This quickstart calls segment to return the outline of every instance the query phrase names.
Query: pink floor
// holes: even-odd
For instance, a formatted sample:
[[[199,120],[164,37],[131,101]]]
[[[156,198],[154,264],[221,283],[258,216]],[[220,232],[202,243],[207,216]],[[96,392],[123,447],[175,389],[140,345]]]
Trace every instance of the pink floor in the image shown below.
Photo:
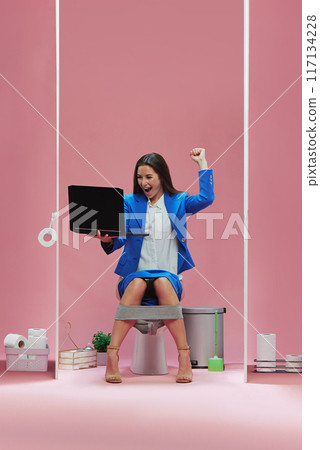
[[[34,373],[6,372],[0,379],[1,418],[0,423],[0,448],[7,450],[23,449],[28,450],[75,449],[79,450],[96,449],[125,450],[195,449],[240,450],[244,449],[271,450],[286,449],[294,450],[301,449],[301,376],[297,374],[256,374],[249,372],[248,383],[244,385],[242,368],[238,365],[228,365],[223,373],[213,373],[203,369],[194,370],[194,382],[188,385],[179,385],[174,382],[177,367],[169,366],[169,376],[134,376],[129,369],[129,361],[122,361],[121,366],[124,382],[120,385],[106,384],[103,379],[104,367],[75,371],[60,371],[59,380],[53,380],[53,363],[49,362],[49,373]],[[0,375],[5,371],[5,362],[0,360]]]

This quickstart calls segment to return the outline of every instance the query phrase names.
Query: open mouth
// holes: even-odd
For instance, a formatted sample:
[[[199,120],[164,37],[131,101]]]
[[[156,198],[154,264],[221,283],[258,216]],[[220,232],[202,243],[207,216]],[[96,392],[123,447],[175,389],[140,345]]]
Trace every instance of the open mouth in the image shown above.
[[[152,188],[150,187],[146,188],[143,190],[147,193],[150,192]]]

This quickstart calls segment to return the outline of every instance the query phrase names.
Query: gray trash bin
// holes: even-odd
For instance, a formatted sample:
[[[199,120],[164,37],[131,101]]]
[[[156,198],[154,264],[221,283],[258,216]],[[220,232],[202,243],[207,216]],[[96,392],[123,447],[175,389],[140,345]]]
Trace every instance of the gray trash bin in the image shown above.
[[[219,358],[223,358],[223,316],[227,309],[223,307],[217,308],[192,308],[186,307],[182,309],[186,331],[187,341],[191,348],[190,357],[193,368],[208,368],[208,359],[214,357],[215,345],[215,312],[218,311],[218,327],[217,350],[217,355]]]

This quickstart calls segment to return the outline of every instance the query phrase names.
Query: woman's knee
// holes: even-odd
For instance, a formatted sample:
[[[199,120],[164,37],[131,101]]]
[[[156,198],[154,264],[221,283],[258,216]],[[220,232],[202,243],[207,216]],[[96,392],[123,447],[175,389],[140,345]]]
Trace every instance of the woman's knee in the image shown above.
[[[147,285],[146,281],[144,279],[138,278],[134,278],[128,285],[123,295],[125,296],[128,295],[134,300],[132,301],[141,300],[145,292]]]
[[[130,282],[126,288],[124,292],[120,301],[120,304],[131,305],[138,305],[140,304],[145,292],[147,284],[146,284],[145,280],[138,278],[136,278]]]
[[[140,293],[141,291],[143,294],[147,286],[147,284],[145,280],[141,278],[134,278],[128,285],[126,289],[126,290],[129,288],[134,290]]]
[[[174,288],[168,278],[164,277],[160,277],[154,280],[154,286],[155,290],[170,290]]]
[[[177,296],[176,292],[171,283],[166,277],[159,277],[161,278],[157,278],[154,282],[154,286],[155,292],[158,298],[159,304],[161,304],[174,305],[179,304],[179,300]]]

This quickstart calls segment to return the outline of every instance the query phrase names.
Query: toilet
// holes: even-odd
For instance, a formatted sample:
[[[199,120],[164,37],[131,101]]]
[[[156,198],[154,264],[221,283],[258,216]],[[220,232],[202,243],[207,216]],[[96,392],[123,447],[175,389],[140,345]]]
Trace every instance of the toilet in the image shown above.
[[[134,374],[145,375],[161,375],[168,374],[168,368],[166,359],[164,333],[167,329],[162,320],[151,320],[147,321],[138,319],[134,327],[137,328],[135,339],[134,351],[130,369]]]

